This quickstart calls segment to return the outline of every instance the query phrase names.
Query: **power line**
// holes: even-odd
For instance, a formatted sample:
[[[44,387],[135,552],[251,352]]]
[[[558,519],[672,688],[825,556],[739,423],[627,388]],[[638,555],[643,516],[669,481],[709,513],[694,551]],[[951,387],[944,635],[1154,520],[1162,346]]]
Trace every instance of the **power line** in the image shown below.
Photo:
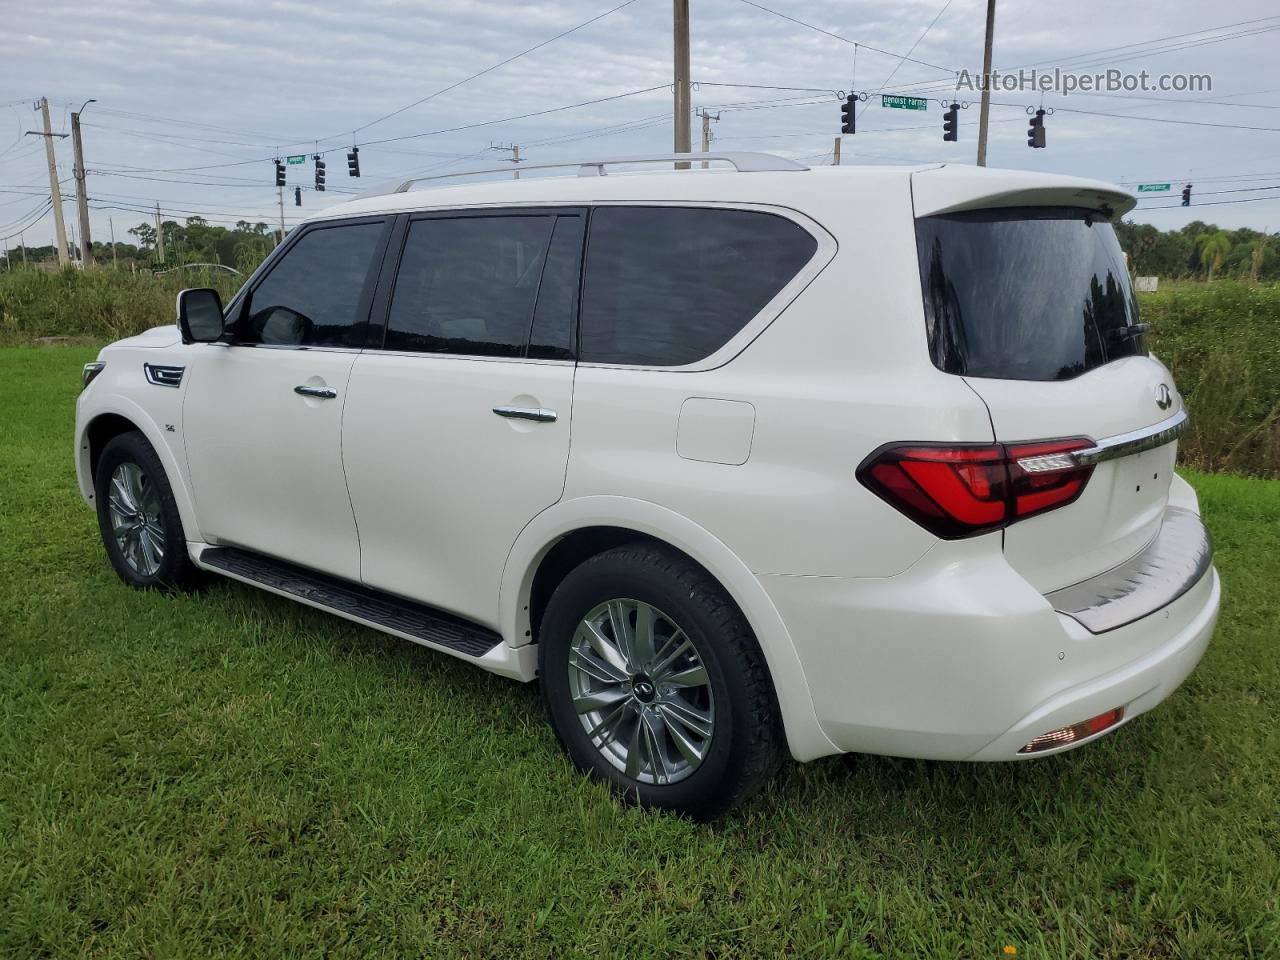
[[[1271,196],[1269,197],[1260,197],[1242,198],[1231,200],[1211,201],[1203,203],[1196,203],[1198,207],[1222,205],[1261,201],[1271,201],[1280,200],[1280,196]],[[1145,212],[1149,210],[1166,209],[1190,209],[1184,208],[1180,204],[1170,204],[1153,207],[1143,207],[1135,208],[1135,212]]]
[[[957,73],[954,69],[913,58],[878,48],[862,42],[853,40],[792,16],[777,11],[751,0],[741,0],[741,2],[783,19],[823,34],[836,40],[880,54],[924,66],[950,74]]]
[[[900,58],[876,92],[878,94],[886,87],[906,60],[908,55],[914,51],[949,7],[953,0],[945,0],[944,4],[912,45],[907,54]],[[870,103],[870,97],[861,112],[865,112]]]
[[[355,128],[351,131],[352,135],[400,114],[489,73],[590,25],[638,1],[636,0],[626,0],[614,7],[554,36],[430,94],[367,123]],[[345,135],[345,132],[320,139],[329,140]]]

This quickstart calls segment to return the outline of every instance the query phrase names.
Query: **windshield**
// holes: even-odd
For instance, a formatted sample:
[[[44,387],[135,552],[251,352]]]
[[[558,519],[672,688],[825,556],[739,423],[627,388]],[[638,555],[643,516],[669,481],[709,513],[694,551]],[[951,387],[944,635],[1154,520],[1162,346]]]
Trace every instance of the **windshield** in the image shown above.
[[[920,218],[915,226],[930,352],[935,365],[945,372],[976,377],[1046,381],[1070,379],[1116,359],[1145,353],[1127,269],[1112,225],[1097,212],[1060,206],[976,211]]]

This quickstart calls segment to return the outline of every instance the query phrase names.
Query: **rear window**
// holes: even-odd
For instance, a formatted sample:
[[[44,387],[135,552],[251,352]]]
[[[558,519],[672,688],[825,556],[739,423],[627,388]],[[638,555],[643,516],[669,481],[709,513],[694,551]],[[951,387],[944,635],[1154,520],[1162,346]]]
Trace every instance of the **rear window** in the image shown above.
[[[1127,269],[1112,225],[1097,212],[1074,208],[1049,207],[975,211],[922,218],[915,224],[930,354],[935,365],[945,372],[976,377],[1043,381],[1068,380],[1119,358],[1146,353]]]
[[[791,220],[763,212],[705,208],[599,207],[591,214],[581,319],[581,359],[587,362],[666,366],[694,363],[717,351],[762,310],[810,260],[818,247],[815,238]]]

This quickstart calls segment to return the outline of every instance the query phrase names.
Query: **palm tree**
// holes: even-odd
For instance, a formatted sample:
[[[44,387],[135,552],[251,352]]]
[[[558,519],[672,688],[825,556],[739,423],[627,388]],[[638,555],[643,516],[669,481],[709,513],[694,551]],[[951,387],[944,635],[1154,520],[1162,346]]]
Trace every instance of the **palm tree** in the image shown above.
[[[1221,267],[1223,260],[1230,251],[1232,246],[1230,236],[1224,231],[1218,230],[1212,233],[1205,232],[1198,235],[1195,240],[1195,245],[1198,251],[1200,262],[1208,266],[1208,282],[1212,281],[1215,270]]]

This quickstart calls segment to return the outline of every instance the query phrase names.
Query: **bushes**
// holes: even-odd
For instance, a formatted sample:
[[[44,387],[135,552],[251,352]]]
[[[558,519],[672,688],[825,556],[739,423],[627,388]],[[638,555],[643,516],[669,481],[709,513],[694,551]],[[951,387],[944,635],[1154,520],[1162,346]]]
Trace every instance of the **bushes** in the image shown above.
[[[175,296],[184,287],[215,286],[226,300],[239,284],[240,279],[223,271],[211,271],[209,275],[196,271],[178,271],[158,278],[149,273],[107,269],[83,271],[71,267],[58,272],[19,270],[0,274],[0,343],[21,343],[44,337],[69,337],[108,342],[152,327],[175,322]]]
[[[1231,279],[1208,284],[1193,282],[1167,283],[1159,293],[1139,295],[1142,320],[1151,325],[1150,347],[1173,372],[1192,414],[1192,424],[1182,442],[1182,462],[1201,469],[1280,477],[1280,286],[1253,286]],[[180,288],[194,286],[216,286],[227,300],[241,280],[221,271],[205,277],[188,270],[162,276],[105,269],[84,272],[70,269],[57,273],[21,271],[0,274],[0,343],[30,342],[39,337],[67,336],[105,342],[174,321],[174,297]]]
[[[1193,419],[1181,443],[1181,462],[1201,469],[1280,477],[1280,286],[1257,286],[1226,280],[1211,284],[1191,283],[1171,284],[1157,294],[1140,295],[1141,319],[1152,326],[1149,347],[1172,370]]]

